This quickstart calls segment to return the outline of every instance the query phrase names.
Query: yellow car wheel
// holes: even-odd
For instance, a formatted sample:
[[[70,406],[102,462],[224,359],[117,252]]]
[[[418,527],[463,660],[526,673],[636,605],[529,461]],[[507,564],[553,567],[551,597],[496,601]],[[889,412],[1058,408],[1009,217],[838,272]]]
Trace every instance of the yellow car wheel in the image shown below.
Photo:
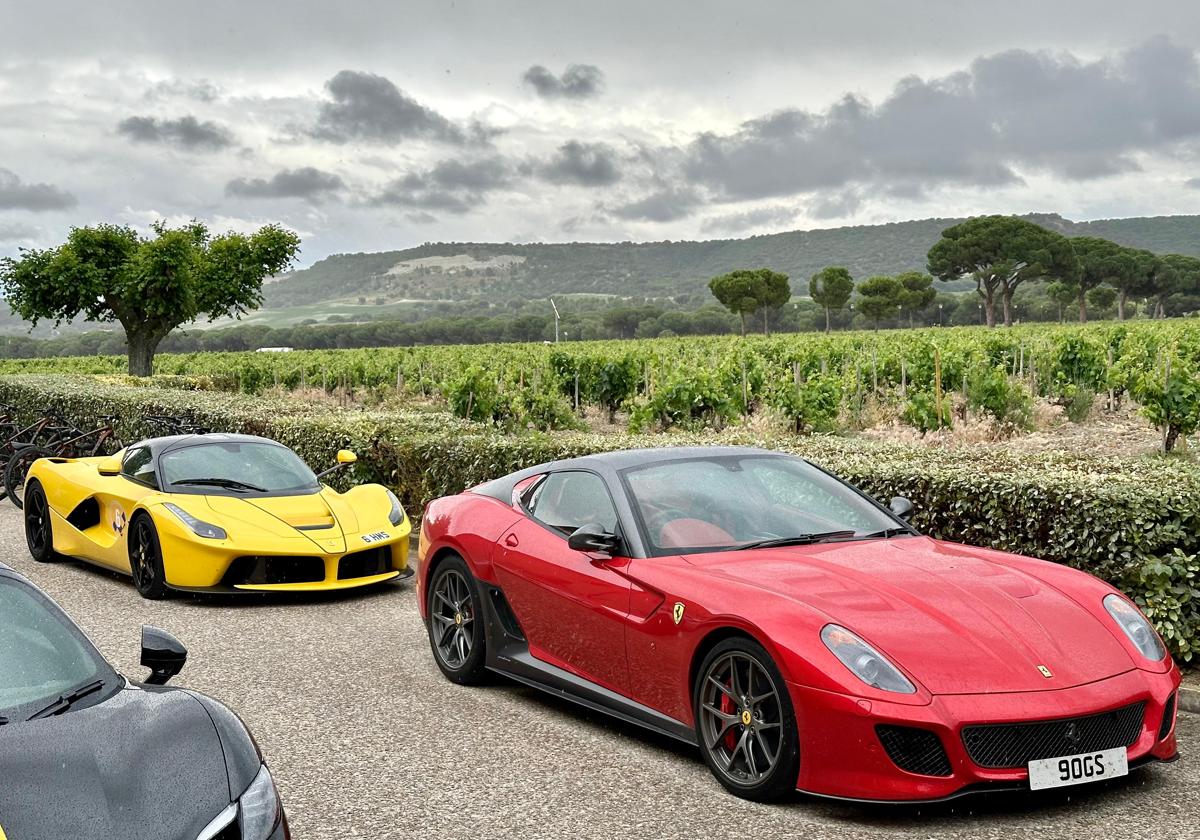
[[[155,526],[149,514],[141,513],[136,515],[130,527],[129,544],[129,559],[134,582],[139,594],[150,600],[160,600],[166,598],[169,594],[165,579],[161,547]]]
[[[25,530],[28,548],[33,559],[39,562],[51,562],[60,558],[59,554],[54,551],[51,514],[45,493],[40,483],[35,480],[29,483],[26,493],[25,518]]]

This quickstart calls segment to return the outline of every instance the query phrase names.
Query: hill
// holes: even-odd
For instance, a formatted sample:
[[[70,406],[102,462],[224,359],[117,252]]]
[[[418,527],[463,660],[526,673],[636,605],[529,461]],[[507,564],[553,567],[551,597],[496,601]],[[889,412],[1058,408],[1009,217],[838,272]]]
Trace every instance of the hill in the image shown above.
[[[764,265],[790,274],[795,290],[802,291],[812,273],[829,264],[846,265],[856,278],[924,268],[927,251],[944,229],[962,219],[935,218],[887,224],[786,232],[733,240],[542,244],[473,243],[430,243],[400,251],[335,255],[270,283],[266,289],[266,307],[273,309],[328,303],[385,305],[410,300],[463,300],[483,296],[495,301],[572,294],[648,297],[707,294],[707,279],[734,268]],[[1030,214],[1028,218],[1070,236],[1100,236],[1123,244],[1166,253],[1200,254],[1200,216],[1175,216],[1075,222],[1055,214]]]

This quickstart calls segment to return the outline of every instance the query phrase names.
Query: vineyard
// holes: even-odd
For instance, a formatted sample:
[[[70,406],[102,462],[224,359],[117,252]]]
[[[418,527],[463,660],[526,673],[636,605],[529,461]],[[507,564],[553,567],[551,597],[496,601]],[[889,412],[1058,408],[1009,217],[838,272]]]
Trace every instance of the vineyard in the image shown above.
[[[1189,320],[1062,325],[1034,325],[993,331],[970,327],[742,338],[724,337],[513,345],[439,346],[317,351],[209,353],[160,355],[155,374],[188,378],[188,386],[255,394],[270,390],[318,389],[361,396],[416,395],[442,400],[459,417],[507,429],[578,429],[588,408],[625,425],[630,432],[720,429],[763,411],[774,412],[796,432],[862,429],[870,411],[885,406],[904,423],[922,432],[949,427],[968,409],[1016,430],[1029,427],[1032,400],[1040,398],[1056,402],[1073,418],[1086,414],[1097,396],[1110,408],[1131,399],[1162,432],[1166,449],[1196,430],[1200,416],[1200,326]],[[117,356],[3,361],[0,373],[41,372],[120,374],[126,363]]]

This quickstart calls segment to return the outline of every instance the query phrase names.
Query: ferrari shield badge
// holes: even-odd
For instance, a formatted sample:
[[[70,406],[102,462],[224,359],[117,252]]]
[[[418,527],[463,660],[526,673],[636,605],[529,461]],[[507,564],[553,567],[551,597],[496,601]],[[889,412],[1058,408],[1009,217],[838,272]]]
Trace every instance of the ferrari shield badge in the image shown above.
[[[1044,665],[1039,664],[1037,667],[1042,676],[1046,678],[1052,678],[1053,675],[1050,669]]]
[[[684,615],[685,607],[682,602],[675,602],[673,609],[673,620],[676,625],[680,624]]]

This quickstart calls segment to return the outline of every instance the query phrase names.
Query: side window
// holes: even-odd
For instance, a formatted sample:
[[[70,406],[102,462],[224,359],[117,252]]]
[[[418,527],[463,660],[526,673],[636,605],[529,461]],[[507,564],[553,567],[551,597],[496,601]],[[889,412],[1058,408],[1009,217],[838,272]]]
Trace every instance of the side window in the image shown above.
[[[122,464],[121,475],[139,483],[158,489],[158,483],[156,475],[153,469],[153,456],[149,447],[140,447],[131,450],[127,453]]]
[[[599,524],[610,533],[617,533],[617,515],[603,480],[590,472],[566,471],[551,474],[536,486],[527,498],[527,507],[534,518],[566,535],[587,524]]]

